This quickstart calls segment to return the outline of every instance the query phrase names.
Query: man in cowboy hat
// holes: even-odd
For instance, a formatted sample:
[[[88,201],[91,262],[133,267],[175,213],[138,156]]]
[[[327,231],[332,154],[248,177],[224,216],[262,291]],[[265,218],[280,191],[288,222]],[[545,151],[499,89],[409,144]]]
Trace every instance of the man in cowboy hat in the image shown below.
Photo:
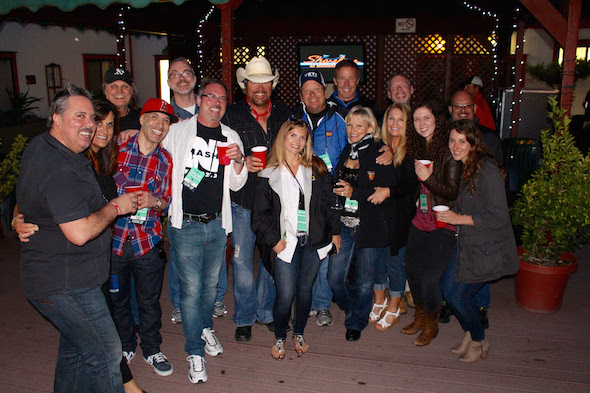
[[[254,246],[256,238],[250,227],[251,213],[254,197],[258,172],[263,169],[262,161],[252,156],[252,148],[257,146],[266,147],[268,153],[281,125],[290,118],[292,112],[285,104],[276,99],[270,99],[279,79],[278,69],[273,74],[270,64],[263,56],[252,58],[244,68],[239,68],[236,73],[237,81],[246,97],[228,108],[222,122],[237,131],[244,145],[245,161],[249,173],[247,183],[241,190],[231,193],[233,229],[231,240],[233,248],[233,286],[235,298],[235,312],[233,318],[237,326],[235,337],[236,341],[247,341],[251,339],[251,327],[256,321],[266,324],[270,331],[274,330],[272,309],[276,295],[272,277],[260,262],[257,283],[254,282],[253,261]]]

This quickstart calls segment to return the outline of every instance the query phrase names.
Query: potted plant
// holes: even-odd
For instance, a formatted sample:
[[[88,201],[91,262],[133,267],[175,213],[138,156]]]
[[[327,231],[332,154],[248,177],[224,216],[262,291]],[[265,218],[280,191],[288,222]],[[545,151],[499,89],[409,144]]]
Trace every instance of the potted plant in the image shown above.
[[[590,211],[590,157],[585,157],[575,145],[573,136],[569,132],[570,119],[566,114],[566,110],[558,106],[557,100],[553,96],[549,101],[550,110],[549,117],[555,127],[541,131],[541,144],[543,155],[541,164],[521,190],[512,209],[512,219],[514,224],[522,226],[522,240],[520,269],[516,276],[516,298],[521,307],[528,310],[545,313],[557,311],[560,306],[564,290],[570,275],[577,270],[577,261],[572,252],[589,239]]]
[[[20,159],[27,143],[27,138],[20,134],[16,136],[11,149],[4,159],[0,163],[0,216],[2,216],[0,232],[3,235],[8,228],[7,224],[9,220],[7,219],[10,215],[10,210],[11,206],[10,201],[10,196],[16,186],[20,165]]]
[[[555,62],[545,65],[543,62],[535,65],[527,65],[526,68],[527,73],[533,78],[539,81],[545,82],[550,87],[558,90],[561,86],[563,74],[563,68],[559,63]],[[574,80],[574,86],[577,80],[582,80],[590,76],[590,62],[586,60],[578,59],[576,61]]]

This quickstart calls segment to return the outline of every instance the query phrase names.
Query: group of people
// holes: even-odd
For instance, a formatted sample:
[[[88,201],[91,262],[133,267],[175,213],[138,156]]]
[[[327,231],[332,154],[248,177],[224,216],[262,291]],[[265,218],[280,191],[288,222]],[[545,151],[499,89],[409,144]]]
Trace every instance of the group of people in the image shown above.
[[[32,140],[23,156],[17,190],[18,214],[12,222],[22,241],[21,276],[26,295],[37,309],[57,327],[61,334],[54,391],[67,392],[98,386],[101,392],[141,391],[126,365],[135,357],[138,335],[143,357],[160,376],[173,374],[173,367],[161,350],[161,294],[166,257],[162,245],[162,217],[166,214],[169,245],[169,284],[173,323],[182,323],[191,383],[207,382],[204,355],[215,356],[224,351],[213,330],[213,319],[227,313],[222,297],[227,287],[226,244],[231,236],[236,341],[250,341],[254,323],[265,324],[275,335],[270,355],[279,360],[285,357],[287,334],[292,328],[293,349],[301,355],[311,348],[304,335],[309,316],[315,315],[318,326],[332,326],[331,300],[345,312],[346,341],[357,341],[371,321],[379,331],[391,328],[411,304],[407,284],[413,297],[415,320],[401,331],[407,334],[420,333],[413,344],[426,346],[437,334],[443,296],[465,331],[465,339],[451,351],[468,363],[487,356],[489,349],[482,322],[478,294],[490,291],[485,282],[516,272],[516,248],[504,195],[498,136],[492,131],[482,134],[476,122],[477,107],[471,94],[463,90],[454,94],[449,109],[452,125],[439,105],[428,101],[409,107],[415,89],[406,75],[396,74],[390,80],[387,93],[393,104],[381,114],[376,104],[358,91],[359,68],[348,59],[338,63],[333,81],[337,90],[327,100],[324,76],[311,70],[298,77],[301,103],[293,109],[271,96],[280,76],[264,57],[255,57],[235,74],[245,98],[228,107],[228,89],[220,80],[204,79],[197,91],[195,71],[184,57],[171,60],[167,80],[174,94],[171,104],[151,97],[139,111],[132,107],[136,89],[129,71],[115,67],[105,72],[104,99],[91,100],[89,92],[71,85],[56,95],[49,112],[48,132]],[[255,277],[253,255],[257,244],[262,259]],[[442,204],[449,210],[433,212]]]

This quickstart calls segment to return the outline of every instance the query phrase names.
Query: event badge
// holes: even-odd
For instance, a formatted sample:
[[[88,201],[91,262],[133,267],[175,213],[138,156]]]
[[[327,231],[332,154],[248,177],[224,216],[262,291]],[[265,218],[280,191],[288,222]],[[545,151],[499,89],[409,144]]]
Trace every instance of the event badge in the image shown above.
[[[148,208],[142,208],[144,209],[139,209],[136,213],[130,216],[130,221],[135,224],[143,224],[147,221]]]
[[[344,209],[348,212],[353,213],[355,213],[358,209],[358,201],[347,197],[345,201]]]
[[[321,158],[324,162],[326,165],[328,169],[328,172],[331,172],[333,168],[333,167],[328,154],[326,153],[327,154],[320,155],[319,158]]]
[[[198,187],[198,186],[204,177],[205,173],[197,168],[194,167],[190,169],[190,170],[186,175],[183,181],[183,185],[184,185],[190,189],[193,190]]]
[[[305,210],[301,209],[298,209],[297,214],[297,231],[298,235],[302,235],[307,233],[307,229],[306,216]]]
[[[428,209],[427,196],[425,193],[421,193],[419,198],[420,204],[420,209],[423,214],[424,214],[428,213]]]

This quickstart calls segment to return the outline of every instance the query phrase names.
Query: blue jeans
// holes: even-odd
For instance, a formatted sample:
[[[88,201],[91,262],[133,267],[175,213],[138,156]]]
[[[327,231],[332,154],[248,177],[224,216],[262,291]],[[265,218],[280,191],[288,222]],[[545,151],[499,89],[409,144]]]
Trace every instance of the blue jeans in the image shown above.
[[[454,269],[447,269],[441,279],[441,286],[443,297],[445,298],[454,314],[460,323],[465,332],[469,331],[473,341],[482,341],[485,337],[484,328],[482,324],[479,309],[474,298],[476,293],[484,286],[485,282],[473,283],[464,283],[456,281],[456,263],[457,249],[455,248],[450,261],[449,265],[455,265]]]
[[[343,226],[340,234],[342,239],[339,253],[329,258],[328,281],[335,299],[340,309],[346,312],[345,328],[362,331],[367,326],[372,303],[375,268],[378,260],[383,252],[389,252],[389,247],[375,248],[356,248],[355,241],[355,229]],[[353,259],[355,264],[355,275],[353,284],[347,281],[348,273]]]
[[[275,280],[277,288],[277,293],[273,310],[275,325],[275,338],[285,340],[293,303],[295,299],[295,318],[293,326],[293,335],[304,334],[309,312],[311,308],[312,296],[312,289],[320,264],[320,260],[317,251],[310,250],[309,243],[302,245],[300,240],[290,263],[285,262],[277,257],[275,271]]]
[[[329,258],[326,258],[321,261],[320,268],[317,275],[313,288],[313,293],[312,304],[311,308],[319,311],[324,310],[330,310],[333,296],[330,286],[328,282],[328,274]]]
[[[180,287],[176,265],[176,253],[171,247],[169,258],[169,270],[168,274],[169,292],[170,299],[174,309],[180,309]],[[225,254],[224,257],[224,261],[220,272],[220,276],[216,298],[216,302],[222,302],[228,286]]]
[[[223,261],[227,237],[221,225],[221,217],[206,223],[189,220],[183,220],[181,229],[173,228],[168,222],[168,236],[171,247],[175,249],[177,259],[176,264],[180,285],[180,308],[182,316],[182,324],[186,340],[185,351],[190,355],[204,356],[204,342],[201,338],[202,330],[213,326],[212,316],[219,279],[220,271]]]
[[[384,290],[388,288],[390,296],[397,298],[401,298],[405,292],[405,285],[406,279],[404,262],[405,264],[405,246],[399,250],[398,255],[392,256],[391,257],[389,249],[383,252],[376,267],[374,290]]]
[[[441,278],[440,285],[443,292],[443,298],[444,296],[445,286],[449,286],[453,285],[454,279],[456,275],[457,266],[456,261],[456,257],[450,258],[450,260],[446,270]],[[476,293],[474,297],[474,301],[478,308],[482,307],[489,310],[490,298],[490,285],[487,281],[482,288],[478,291]],[[446,292],[449,292],[448,288]]]
[[[273,321],[273,306],[276,294],[273,278],[264,267],[262,263],[259,263],[259,270],[256,284],[254,283],[253,262],[253,254],[256,237],[251,228],[251,210],[232,202],[232,221],[233,231],[231,235],[232,246],[234,250],[232,259],[233,269],[233,286],[235,301],[235,311],[233,319],[237,326],[251,326],[257,320],[263,323],[269,323]]]
[[[160,346],[162,339],[160,332],[161,326],[161,308],[159,300],[162,288],[164,269],[164,260],[160,257],[158,248],[154,247],[145,254],[136,259],[131,242],[125,242],[122,256],[112,253],[111,260],[111,273],[118,276],[119,286],[119,291],[111,294],[113,316],[121,341],[123,351],[135,351],[137,346],[137,339],[134,330],[134,320],[131,309],[131,277],[134,281],[139,315],[139,334],[144,358],[161,351]]]
[[[60,340],[54,380],[54,392],[61,393],[79,393],[92,391],[103,392],[124,392],[120,366],[122,355],[121,344],[102,291],[100,287],[93,287],[73,290],[40,298],[29,298],[31,302],[43,316],[50,320],[60,333]]]

